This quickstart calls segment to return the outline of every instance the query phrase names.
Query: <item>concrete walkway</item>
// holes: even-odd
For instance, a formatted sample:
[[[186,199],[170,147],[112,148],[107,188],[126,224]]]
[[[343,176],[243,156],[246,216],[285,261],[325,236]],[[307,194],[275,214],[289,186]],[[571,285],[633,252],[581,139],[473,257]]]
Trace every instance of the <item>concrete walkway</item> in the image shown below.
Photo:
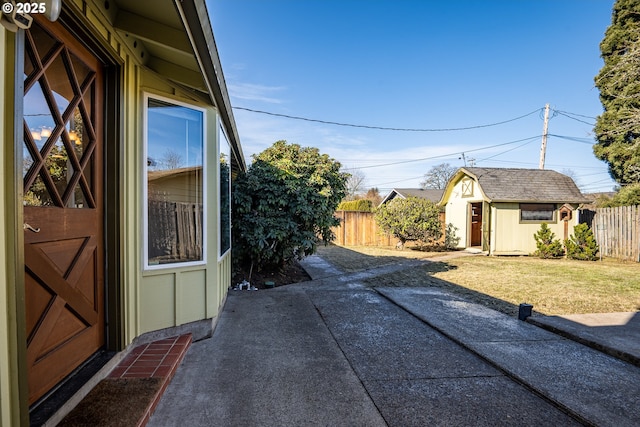
[[[409,262],[403,266],[391,266],[349,275],[322,274],[322,267],[314,275],[320,279],[263,291],[231,291],[212,338],[193,344],[150,421],[151,426],[285,426],[312,425],[350,426],[499,425],[567,425],[640,426],[640,371],[638,367],[538,327],[436,289],[424,288],[364,288],[358,281],[395,268],[405,268],[414,264]]]

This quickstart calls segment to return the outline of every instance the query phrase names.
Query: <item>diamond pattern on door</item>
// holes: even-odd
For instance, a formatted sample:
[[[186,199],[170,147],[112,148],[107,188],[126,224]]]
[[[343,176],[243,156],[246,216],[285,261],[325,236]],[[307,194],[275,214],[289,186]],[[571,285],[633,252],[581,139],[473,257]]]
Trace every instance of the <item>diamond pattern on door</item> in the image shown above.
[[[104,258],[102,149],[102,93],[103,89],[102,64],[59,24],[37,19],[25,37],[23,182],[24,190],[25,249],[25,287],[27,322],[27,355],[29,403],[33,404],[90,357],[104,345]]]

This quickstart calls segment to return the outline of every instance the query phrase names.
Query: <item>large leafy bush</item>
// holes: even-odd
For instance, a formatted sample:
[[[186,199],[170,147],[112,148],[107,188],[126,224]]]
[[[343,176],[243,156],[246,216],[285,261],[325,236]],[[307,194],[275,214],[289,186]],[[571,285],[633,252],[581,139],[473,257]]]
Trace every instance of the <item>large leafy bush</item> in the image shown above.
[[[340,164],[325,154],[320,154],[317,148],[302,147],[283,141],[279,141],[255,157],[247,172],[238,176],[233,184],[233,209],[232,213],[234,262],[242,268],[259,269],[279,267],[294,259],[300,259],[313,253],[320,240],[330,241],[334,237],[330,227],[339,225],[333,214],[345,194],[346,174],[340,172]]]
[[[403,245],[408,241],[416,241],[426,244],[433,244],[442,237],[442,225],[439,218],[439,209],[437,205],[430,201],[425,199],[414,197],[410,197],[403,199],[398,197],[383,205],[376,210],[375,215],[376,221],[382,230],[398,238]]]

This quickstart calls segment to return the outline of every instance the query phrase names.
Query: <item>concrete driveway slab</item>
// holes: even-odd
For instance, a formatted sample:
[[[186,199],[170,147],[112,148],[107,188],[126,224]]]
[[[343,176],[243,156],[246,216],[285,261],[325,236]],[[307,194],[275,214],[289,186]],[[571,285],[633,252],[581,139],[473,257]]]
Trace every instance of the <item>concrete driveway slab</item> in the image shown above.
[[[405,309],[484,358],[564,408],[568,408],[579,417],[601,426],[640,426],[640,368],[583,345],[477,304],[464,301],[443,291],[406,288],[385,288],[377,290]]]
[[[414,426],[437,425],[457,426],[480,425],[492,426],[499,425],[579,425],[575,420],[509,378],[502,372],[371,290],[351,290],[341,292],[309,291],[310,297],[342,350],[390,426]]]
[[[320,317],[306,295],[301,292],[290,292],[239,291],[230,293],[213,337],[193,344],[152,418],[148,426],[298,426],[302,425],[339,426],[382,426],[386,425],[366,391],[326,328]]]
[[[433,329],[425,327],[424,323],[388,301],[377,293],[370,290],[352,290],[348,292],[309,292],[310,298],[316,306],[334,337],[358,374],[364,380],[427,378],[441,378],[503,375],[500,372],[458,345]]]
[[[513,321],[514,319],[502,313],[477,303],[472,303],[460,297],[437,288],[376,288],[376,290],[416,316],[441,330],[446,330],[463,342],[481,341],[546,340],[561,340],[562,338],[554,334],[520,321]]]
[[[518,384],[505,377],[473,377],[450,379],[417,379],[397,381],[366,381],[366,386],[390,426],[406,427],[411,426],[535,426],[577,426],[581,424],[557,410]]]

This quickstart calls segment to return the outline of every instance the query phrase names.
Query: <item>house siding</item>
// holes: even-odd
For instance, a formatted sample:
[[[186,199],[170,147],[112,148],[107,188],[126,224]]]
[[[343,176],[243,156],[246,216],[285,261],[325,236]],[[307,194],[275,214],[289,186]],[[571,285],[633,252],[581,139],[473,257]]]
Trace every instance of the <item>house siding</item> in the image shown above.
[[[542,222],[530,223],[520,223],[520,203],[494,203],[495,220],[493,225],[494,233],[491,254],[498,255],[526,255],[531,254],[536,251],[536,243],[533,235],[539,230]],[[555,220],[547,222],[551,231],[555,234],[557,239],[563,240],[564,236],[564,222],[558,220],[558,209],[561,205],[556,203],[556,211]],[[574,214],[572,218],[569,222],[569,229],[570,235],[573,231],[573,226],[577,225],[577,214]]]
[[[206,176],[205,190],[207,193],[208,207],[205,212],[207,224],[207,258],[203,264],[190,267],[178,267],[155,270],[143,271],[139,279],[140,287],[137,293],[140,302],[137,317],[137,329],[133,331],[134,337],[147,332],[178,326],[191,322],[216,316],[223,302],[230,283],[222,283],[218,281],[218,269],[230,269],[230,263],[220,263],[217,256],[218,252],[218,179],[217,170],[219,142],[218,138],[219,118],[216,109],[202,104],[196,99],[187,96],[152,72],[144,69],[140,71],[142,78],[141,93],[150,93],[206,108],[206,125],[207,133],[205,139],[208,170]],[[140,229],[138,249],[144,244],[144,226],[141,213],[136,219],[136,226]],[[142,197],[143,180],[142,176],[139,181],[139,190],[132,196],[137,198],[136,204],[141,210],[145,201]],[[141,107],[138,132],[142,142],[143,123]],[[136,144],[136,157],[142,159],[142,144]],[[141,176],[141,163],[137,163],[137,174]],[[165,307],[165,313],[157,313],[159,307]],[[230,277],[230,272],[222,277]]]
[[[115,8],[104,9],[105,2],[66,0],[63,7],[81,18],[95,38],[112,53],[114,61],[119,64],[118,133],[119,175],[118,188],[120,204],[119,221],[119,266],[118,277],[121,317],[118,321],[122,332],[117,347],[123,349],[144,333],[217,317],[224,302],[231,280],[231,257],[230,250],[220,258],[218,246],[218,130],[221,122],[218,110],[202,97],[184,89],[146,67],[141,60],[141,47],[135,48],[131,41],[113,28]],[[144,241],[143,200],[143,95],[145,91],[206,108],[207,132],[206,138],[208,170],[206,188],[208,200],[206,241],[208,246],[205,262],[200,266],[171,268],[144,272],[142,249]],[[13,172],[17,166],[14,143],[6,142],[0,152],[0,162],[5,173],[0,174],[0,235],[5,236],[5,244],[0,247],[0,325],[0,399],[0,425],[28,425],[28,408],[26,396],[26,371],[22,366],[26,357],[26,338],[19,332],[24,329],[24,312],[23,277],[24,273],[22,254],[22,239],[20,200],[15,196],[16,176]],[[14,45],[16,36],[0,26],[0,43],[3,72],[0,82],[0,132],[6,141],[14,141],[14,72],[16,61]]]
[[[469,203],[483,202],[483,198],[480,190],[474,181],[471,195],[463,196],[463,179],[460,179],[453,187],[445,207],[445,216],[447,224],[451,223],[457,228],[456,232],[456,236],[460,238],[458,245],[459,249],[469,246],[470,237],[469,222]]]

